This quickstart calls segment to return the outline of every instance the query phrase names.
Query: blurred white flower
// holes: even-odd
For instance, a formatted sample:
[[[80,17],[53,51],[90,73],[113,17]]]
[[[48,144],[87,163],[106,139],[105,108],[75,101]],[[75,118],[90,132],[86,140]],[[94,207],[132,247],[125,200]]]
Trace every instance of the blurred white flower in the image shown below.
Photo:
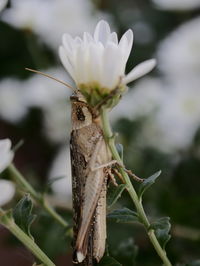
[[[169,83],[165,89],[165,94],[160,103],[160,107],[158,111],[155,116],[151,118],[144,128],[141,137],[146,145],[154,146],[154,147],[165,152],[174,152],[186,149],[191,145],[195,134],[197,130],[200,126],[200,95],[199,80],[194,78],[190,79],[185,79],[174,81],[173,83]]]
[[[45,110],[47,108],[62,100],[64,103],[68,99],[71,93],[71,90],[65,86],[55,81],[43,76],[37,74],[33,74],[33,76],[29,78],[29,79],[25,81],[26,87],[25,93],[24,97],[28,106],[33,107],[39,107]],[[53,67],[55,68],[51,68],[44,71],[42,72],[48,73],[48,75],[55,77],[60,80],[64,81],[65,80],[69,85],[71,81],[67,76],[65,71],[61,68]]]
[[[161,9],[170,10],[189,10],[194,9],[200,7],[200,1],[198,0],[152,0],[157,7]]]
[[[172,78],[177,79],[191,75],[196,75],[200,78],[200,31],[199,33],[200,25],[200,17],[198,17],[182,25],[171,34],[163,41],[161,43],[158,49],[158,65],[163,73],[168,75],[168,77]]]
[[[123,96],[121,100],[118,104],[111,112],[111,118],[113,122],[121,118],[127,118],[131,120],[133,120],[142,117],[151,115],[154,111],[156,111],[160,104],[164,93],[163,86],[161,80],[160,80],[156,78],[144,78],[144,79],[140,81],[135,84],[134,88],[129,91]]]
[[[53,104],[47,108],[43,109],[44,126],[44,130],[47,137],[52,141],[58,143],[62,143],[66,142],[69,137],[71,129],[70,121],[71,107],[69,103],[63,99],[62,101],[57,101]]]
[[[69,97],[71,93],[71,90],[65,86],[57,82],[43,76],[39,75],[33,74],[34,75],[25,82],[24,86],[26,89],[24,92],[24,96],[27,106],[32,107],[36,107],[41,109],[43,113],[43,119],[44,123],[43,125],[43,129],[46,135],[51,141],[59,143],[61,142],[65,142],[69,136],[70,130],[70,113],[71,113],[69,101]],[[67,76],[65,71],[61,68],[52,68],[44,71],[52,76],[64,81],[65,80],[69,85],[71,81],[69,78],[66,80]]]
[[[68,34],[63,34],[63,45],[60,47],[59,52],[62,63],[81,91],[87,89],[88,95],[92,89],[104,91],[115,89],[119,84],[124,85],[144,75],[153,69],[155,65],[155,60],[153,59],[145,61],[134,68],[130,73],[125,76],[125,69],[128,58],[130,54],[133,42],[133,33],[130,29],[124,34],[118,43],[118,38],[116,33],[111,31],[108,23],[102,20],[96,26],[93,37],[88,31],[83,34],[83,39],[77,37],[74,39]]]
[[[15,123],[22,119],[26,114],[28,109],[27,108],[26,102],[24,98],[24,92],[23,81],[22,81],[15,79],[5,79],[0,82],[0,117],[3,119],[8,121],[12,123]]]
[[[39,0],[11,0],[11,7],[4,12],[3,16],[3,20],[15,27],[22,29],[28,29],[32,30],[48,45],[52,47],[57,49],[60,40],[62,35],[66,31],[73,35],[78,35],[84,31],[92,29],[96,23],[100,14],[96,12],[94,7],[91,1],[87,0],[61,0],[57,1],[53,0],[47,0],[43,1]]]
[[[13,151],[11,149],[11,143],[10,139],[1,139],[0,142],[0,173],[2,172],[9,166],[13,159],[14,155]]]
[[[14,197],[15,193],[15,187],[13,183],[11,181],[0,179],[0,206],[2,206],[6,204]]]
[[[66,202],[66,206],[71,208],[72,202],[72,192],[71,173],[70,152],[69,148],[66,146],[63,148],[61,148],[54,160],[49,173],[49,179],[51,180],[55,178],[62,177],[64,177],[54,182],[53,183],[51,187],[57,198],[59,200],[63,202]]]
[[[140,20],[135,23],[133,23],[133,26],[132,26],[134,30],[135,42],[141,45],[145,45],[151,43],[155,38],[155,31],[154,31],[152,26],[148,23],[142,20]]]
[[[0,0],[0,12],[5,8],[8,2],[8,0]]]

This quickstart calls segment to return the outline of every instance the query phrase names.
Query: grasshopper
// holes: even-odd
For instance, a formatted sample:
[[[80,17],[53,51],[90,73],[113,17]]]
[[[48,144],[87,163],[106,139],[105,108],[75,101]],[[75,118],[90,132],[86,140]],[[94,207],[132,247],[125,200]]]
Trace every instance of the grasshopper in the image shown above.
[[[42,72],[26,68],[28,70],[40,74],[57,81],[72,89],[74,92],[71,97],[72,111],[71,115],[72,129],[70,142],[71,160],[72,173],[73,215],[74,224],[73,229],[74,233],[73,240],[73,263],[77,265],[92,266],[102,258],[105,250],[106,232],[106,202],[107,180],[109,176],[112,178],[111,170],[109,166],[115,163],[107,146],[104,139],[99,118],[96,111],[89,106],[82,95],[78,90],[75,90],[69,85],[61,81]]]
[[[73,211],[74,212],[73,216],[74,224],[73,229],[74,233],[73,240],[73,262],[75,265],[88,266],[93,266],[103,257],[105,249],[106,235],[106,202],[107,182],[109,177],[116,186],[117,184],[111,171],[110,166],[116,164],[121,167],[137,181],[141,182],[144,180],[139,178],[129,170],[126,169],[116,161],[112,160],[112,156],[106,143],[103,136],[103,132],[101,126],[101,122],[98,116],[98,109],[89,106],[80,91],[74,89],[69,85],[57,79],[39,71],[26,68],[28,70],[40,74],[57,81],[72,89],[73,93],[71,97],[70,96],[72,108],[71,117],[72,127],[70,143],[71,158],[72,176]],[[115,171],[114,174],[120,174]]]
[[[109,165],[113,163],[111,155],[103,137],[103,133],[101,128],[100,121],[91,108],[85,101],[81,94],[78,92],[71,96],[72,106],[72,128],[70,145],[71,151],[72,177],[73,202],[74,216],[74,263],[81,265],[94,265],[95,261],[99,262],[103,255],[105,250],[106,232],[106,197],[107,179],[109,175]]]

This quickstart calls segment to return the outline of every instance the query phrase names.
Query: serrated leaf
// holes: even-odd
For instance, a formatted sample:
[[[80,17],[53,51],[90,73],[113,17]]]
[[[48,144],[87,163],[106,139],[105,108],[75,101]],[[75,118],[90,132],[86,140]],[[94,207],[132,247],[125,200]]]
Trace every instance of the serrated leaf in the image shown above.
[[[186,264],[186,266],[200,266],[200,260],[196,260],[194,261],[193,261],[189,263]]]
[[[121,196],[121,195],[125,189],[126,187],[126,185],[125,184],[121,184],[116,187],[116,186],[109,187],[108,196],[108,207],[111,208],[117,201]]]
[[[146,179],[140,184],[138,194],[139,198],[141,199],[141,198],[146,190],[154,183],[155,183],[155,180],[160,176],[161,172],[161,170],[157,172],[151,176]]]
[[[31,200],[29,195],[26,195],[18,202],[13,211],[13,217],[14,219],[16,224],[27,234],[32,238],[33,238],[30,232],[30,228],[32,224],[36,217],[36,215],[32,215],[31,211],[32,213],[33,204]]]
[[[170,218],[168,217],[163,217],[159,219],[151,224],[150,229],[154,229],[155,231],[156,236],[163,249],[165,249],[165,247],[168,241],[170,240],[171,236],[169,233],[170,231],[171,226],[170,222]]]
[[[117,143],[116,146],[116,148],[119,154],[122,161],[123,161],[123,145],[119,143]]]
[[[107,218],[114,221],[118,223],[131,223],[138,222],[139,220],[136,212],[133,211],[127,208],[121,208],[123,209],[119,209],[115,210],[107,215]]]
[[[105,256],[101,259],[100,263],[97,264],[100,266],[122,266],[122,264],[118,262],[118,261],[113,258],[109,256]]]

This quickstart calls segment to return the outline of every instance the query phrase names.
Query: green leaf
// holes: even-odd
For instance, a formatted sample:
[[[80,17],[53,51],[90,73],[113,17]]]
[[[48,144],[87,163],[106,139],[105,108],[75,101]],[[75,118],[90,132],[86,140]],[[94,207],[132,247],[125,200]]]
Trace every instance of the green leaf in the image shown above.
[[[150,225],[150,229],[154,229],[155,231],[156,236],[163,249],[165,249],[165,247],[168,241],[170,240],[171,236],[169,233],[170,231],[171,226],[170,222],[170,218],[168,217],[163,217],[154,222]]]
[[[123,161],[123,145],[119,143],[117,143],[116,146],[116,148],[119,154],[122,161]]]
[[[97,264],[100,266],[122,266],[122,264],[117,261],[113,258],[109,256],[105,256],[101,259],[100,263]]]
[[[107,218],[116,222],[117,223],[130,223],[139,222],[139,220],[136,212],[133,211],[127,208],[121,208],[123,209],[119,209],[115,210],[107,215]]]
[[[18,202],[13,211],[13,217],[15,221],[16,224],[27,234],[32,238],[33,238],[30,232],[30,229],[31,225],[35,219],[36,217],[36,215],[32,215],[31,212],[32,212],[33,204],[31,200],[29,195],[27,194]]]
[[[111,208],[117,201],[121,196],[121,195],[125,189],[126,187],[126,185],[124,184],[119,184],[121,185],[116,186],[118,187],[114,186],[109,187],[108,194],[108,207]]]
[[[154,183],[155,183],[155,180],[160,176],[161,172],[161,170],[157,172],[143,181],[140,185],[139,188],[138,195],[141,200],[142,197],[144,192]]]
[[[135,260],[138,253],[138,246],[135,245],[134,240],[133,238],[126,238],[128,239],[124,239],[120,242],[119,242],[117,247],[113,250],[112,249],[112,253],[114,256],[115,257],[121,261],[123,261],[124,265],[135,265]]]
[[[200,260],[196,260],[194,261],[193,261],[189,263],[186,264],[186,266],[200,266]]]

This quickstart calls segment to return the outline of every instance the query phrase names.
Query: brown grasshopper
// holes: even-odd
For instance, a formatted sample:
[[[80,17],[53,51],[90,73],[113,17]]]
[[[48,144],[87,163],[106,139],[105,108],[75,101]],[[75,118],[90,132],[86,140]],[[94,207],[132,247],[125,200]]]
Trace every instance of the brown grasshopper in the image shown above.
[[[96,114],[97,112],[88,105],[82,95],[78,90],[75,90],[71,97],[72,109],[71,117],[72,123],[72,128],[70,144],[71,154],[72,182],[74,221],[73,259],[73,264],[92,266],[102,258],[105,250],[106,232],[106,202],[107,180],[108,176],[112,177],[111,170],[109,166],[115,163],[112,158],[104,139],[101,127],[100,120]],[[39,71],[26,68],[28,70],[40,74],[53,79],[71,88],[71,86],[48,75]]]
[[[55,80],[73,89],[74,92],[71,97],[72,111],[71,116],[72,128],[70,144],[71,156],[72,178],[73,209],[74,213],[73,215],[74,223],[73,229],[74,233],[73,240],[73,262],[75,265],[92,266],[102,258],[105,250],[106,234],[106,203],[107,181],[109,176],[116,185],[116,182],[113,178],[110,166],[116,164],[116,160],[112,160],[112,156],[104,139],[97,108],[93,108],[87,104],[83,96],[78,90],[74,90],[71,86],[44,73],[31,69],[27,69]],[[123,165],[117,164],[121,167],[137,180],[142,182],[142,180],[129,171],[125,169]]]
[[[99,120],[85,101],[79,92],[71,96],[72,106],[72,130],[70,143],[71,147],[72,180],[74,219],[74,263],[81,265],[94,265],[95,261],[99,262],[103,255],[105,250],[106,232],[106,201],[107,179],[109,172],[109,165],[115,162],[111,161],[112,157],[104,140],[103,134]]]

